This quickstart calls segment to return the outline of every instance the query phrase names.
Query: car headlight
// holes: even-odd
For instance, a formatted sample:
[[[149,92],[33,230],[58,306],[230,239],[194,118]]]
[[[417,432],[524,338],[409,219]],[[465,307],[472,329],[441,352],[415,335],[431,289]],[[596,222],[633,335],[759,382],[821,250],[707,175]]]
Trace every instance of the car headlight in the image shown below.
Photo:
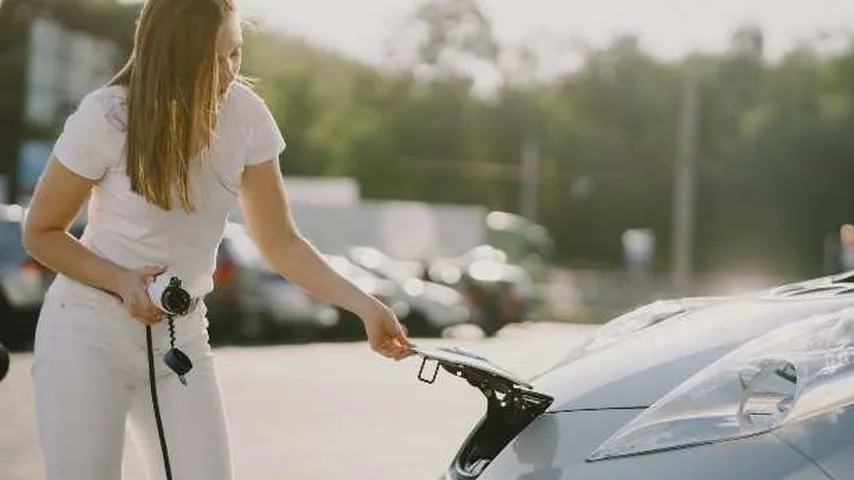
[[[736,439],[764,433],[854,403],[854,309],[850,308],[832,314],[816,316],[779,328],[740,347],[692,377],[657,402],[596,449],[587,460],[592,461]]]

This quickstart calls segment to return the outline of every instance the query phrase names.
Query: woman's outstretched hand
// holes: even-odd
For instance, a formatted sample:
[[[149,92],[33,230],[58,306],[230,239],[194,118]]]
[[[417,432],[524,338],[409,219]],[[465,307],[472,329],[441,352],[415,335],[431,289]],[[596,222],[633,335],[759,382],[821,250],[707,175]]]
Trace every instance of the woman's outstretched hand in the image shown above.
[[[369,343],[372,349],[379,354],[395,360],[400,360],[413,355],[413,346],[404,332],[403,328],[393,312],[388,308],[383,306],[365,318],[363,318]]]

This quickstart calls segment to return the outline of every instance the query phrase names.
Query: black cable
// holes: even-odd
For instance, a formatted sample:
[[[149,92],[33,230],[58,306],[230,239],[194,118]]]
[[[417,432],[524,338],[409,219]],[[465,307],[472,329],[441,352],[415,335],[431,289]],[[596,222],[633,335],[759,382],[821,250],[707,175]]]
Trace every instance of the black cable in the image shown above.
[[[170,314],[168,317],[168,325],[170,341],[170,348],[175,348],[176,341],[174,321],[172,316]]]
[[[171,468],[160,411],[155,382],[155,373],[154,364],[151,326],[149,324],[146,328],[147,349],[149,372],[149,377],[151,394],[155,418],[158,431],[161,449],[165,470],[167,480],[172,480],[172,475]],[[170,328],[172,325],[172,321],[170,316]],[[175,331],[173,326],[170,330]]]

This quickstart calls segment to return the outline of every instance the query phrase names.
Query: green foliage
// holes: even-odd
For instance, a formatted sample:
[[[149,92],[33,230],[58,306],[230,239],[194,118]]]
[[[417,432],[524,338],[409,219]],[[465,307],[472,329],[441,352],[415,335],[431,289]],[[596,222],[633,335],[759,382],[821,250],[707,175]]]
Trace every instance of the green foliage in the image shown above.
[[[416,51],[411,71],[384,71],[348,60],[293,39],[261,33],[252,34],[247,42],[246,72],[261,79],[258,86],[281,123],[290,144],[282,168],[290,174],[355,176],[367,197],[422,200],[443,203],[472,203],[507,211],[519,211],[521,146],[527,137],[537,138],[542,153],[539,218],[556,239],[556,253],[565,263],[617,266],[621,263],[620,235],[628,228],[650,227],[657,235],[656,268],[668,268],[672,222],[674,169],[681,80],[690,68],[699,76],[697,266],[702,271],[729,270],[785,275],[813,274],[821,270],[824,237],[854,218],[854,51],[820,56],[804,46],[776,64],[767,63],[749,41],[760,37],[757,31],[736,38],[732,51],[723,54],[696,56],[681,62],[664,62],[645,53],[633,37],[619,38],[606,48],[589,50],[580,68],[549,82],[519,84],[509,81],[487,98],[472,93],[472,82],[463,69],[442,67],[443,59],[460,57],[444,53],[462,51],[479,61],[496,62],[501,54],[492,38],[490,26],[474,2],[434,1],[419,9],[414,20],[429,32]],[[424,64],[442,70],[442,75],[419,76]]]

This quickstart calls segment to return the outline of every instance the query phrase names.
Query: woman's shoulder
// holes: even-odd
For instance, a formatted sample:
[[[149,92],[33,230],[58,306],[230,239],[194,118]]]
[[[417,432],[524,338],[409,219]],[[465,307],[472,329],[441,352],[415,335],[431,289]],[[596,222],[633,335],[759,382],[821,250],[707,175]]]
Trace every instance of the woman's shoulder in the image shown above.
[[[80,103],[81,107],[86,104],[95,105],[106,111],[118,105],[124,105],[126,102],[126,92],[124,86],[114,85],[107,85],[91,91],[84,96]]]
[[[236,110],[240,112],[241,117],[248,118],[255,118],[261,113],[267,110],[267,105],[263,98],[249,85],[241,81],[235,81],[229,86],[227,102],[234,106]]]
[[[234,80],[229,87],[228,94],[230,99],[240,104],[263,102],[263,101],[259,95],[249,84],[244,81],[238,80]]]
[[[85,95],[79,103],[78,110],[86,112],[89,118],[101,120],[113,129],[119,131],[124,131],[126,127],[127,117],[127,108],[125,87],[115,85],[108,85],[92,91]]]

